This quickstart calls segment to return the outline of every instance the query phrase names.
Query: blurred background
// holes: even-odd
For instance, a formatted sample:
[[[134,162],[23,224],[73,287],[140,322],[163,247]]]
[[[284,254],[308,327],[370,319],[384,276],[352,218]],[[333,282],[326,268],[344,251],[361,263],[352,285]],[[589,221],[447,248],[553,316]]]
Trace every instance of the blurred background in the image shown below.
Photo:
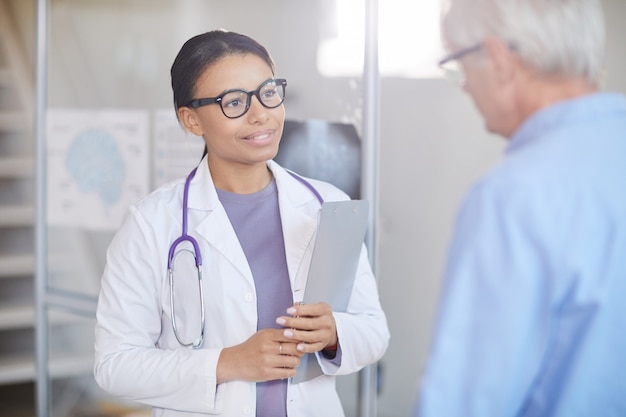
[[[34,294],[37,265],[35,254],[35,80],[37,20],[37,0],[0,0],[0,416],[35,416],[36,347],[35,328],[45,328],[46,376],[50,416],[146,416],[147,410],[106,396],[93,383],[93,314],[106,248],[130,203],[166,181],[183,175],[200,159],[203,142],[178,128],[173,110],[169,74],[170,65],[184,41],[197,34],[220,27],[250,35],[268,48],[276,63],[276,76],[288,79],[286,109],[290,135],[283,140],[286,151],[306,140],[310,147],[299,151],[318,156],[295,162],[303,174],[337,182],[343,189],[358,181],[364,131],[364,48],[366,0],[266,0],[262,2],[198,0],[48,0],[45,120],[45,161],[45,247],[43,271],[46,306],[36,306]],[[376,267],[381,299],[392,335],[389,349],[377,367],[376,410],[361,410],[359,375],[338,378],[339,389],[347,416],[403,417],[409,415],[427,351],[447,243],[458,203],[470,184],[499,160],[506,142],[485,132],[480,116],[459,87],[442,78],[435,64],[443,54],[439,38],[439,0],[386,0],[378,3],[379,88],[375,94],[380,112],[378,143],[378,208],[376,222]],[[606,89],[626,93],[625,0],[603,0],[608,30]]]

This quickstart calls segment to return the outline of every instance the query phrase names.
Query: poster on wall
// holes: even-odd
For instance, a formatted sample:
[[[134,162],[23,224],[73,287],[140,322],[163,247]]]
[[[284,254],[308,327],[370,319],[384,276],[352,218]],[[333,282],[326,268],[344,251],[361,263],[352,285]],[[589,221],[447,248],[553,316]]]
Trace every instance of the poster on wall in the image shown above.
[[[202,137],[194,135],[184,130],[179,123],[175,113],[173,109],[160,109],[155,111],[153,124],[154,134],[154,162],[153,166],[154,172],[154,186],[157,187],[173,180],[186,177],[191,170],[198,165],[201,159],[204,148],[204,141]]]
[[[149,115],[148,111],[107,109],[98,110],[50,109],[47,113],[47,212],[49,225],[78,227],[93,230],[115,230],[120,226],[129,206],[149,192]]]

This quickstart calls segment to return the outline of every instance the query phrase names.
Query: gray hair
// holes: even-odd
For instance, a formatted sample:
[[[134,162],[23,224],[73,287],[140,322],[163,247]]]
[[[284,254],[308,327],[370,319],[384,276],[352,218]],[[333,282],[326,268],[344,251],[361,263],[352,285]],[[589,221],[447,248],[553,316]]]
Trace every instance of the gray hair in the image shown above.
[[[442,22],[442,33],[444,41],[448,46],[467,47],[481,42],[488,36],[493,36],[512,46],[523,61],[544,75],[575,76],[582,76],[594,84],[600,84],[603,76],[605,31],[603,14],[599,0],[448,0]]]

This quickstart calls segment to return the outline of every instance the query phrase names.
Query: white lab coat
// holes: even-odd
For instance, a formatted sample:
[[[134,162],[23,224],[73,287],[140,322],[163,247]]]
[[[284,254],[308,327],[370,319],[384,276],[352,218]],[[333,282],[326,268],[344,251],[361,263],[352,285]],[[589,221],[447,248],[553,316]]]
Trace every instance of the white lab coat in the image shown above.
[[[101,387],[112,394],[153,406],[152,416],[197,416],[210,414],[230,417],[255,415],[256,384],[240,381],[216,384],[216,368],[221,349],[244,342],[256,331],[257,317],[255,285],[248,263],[225,211],[218,198],[205,158],[191,183],[188,202],[189,232],[199,242],[204,266],[203,279],[206,314],[205,341],[200,349],[183,348],[177,341],[172,330],[167,262],[170,245],[181,233],[183,179],[163,186],[130,208],[130,214],[110,245],[98,303],[95,348],[95,379]],[[380,359],[388,345],[389,334],[385,316],[380,306],[376,284],[363,246],[352,295],[346,312],[334,312],[342,354],[339,368],[317,354],[318,360],[325,374],[312,380],[288,386],[287,405],[289,417],[335,417],[344,415],[335,387],[335,375],[350,374]],[[276,180],[289,275],[295,302],[301,300],[312,252],[319,203],[313,193],[272,160],[267,163]],[[191,341],[199,332],[199,294],[195,270],[188,258],[189,271],[175,275],[176,283],[183,283],[184,291],[177,286],[175,302],[178,331]],[[349,198],[334,186],[320,181],[309,180],[326,201],[343,200]]]

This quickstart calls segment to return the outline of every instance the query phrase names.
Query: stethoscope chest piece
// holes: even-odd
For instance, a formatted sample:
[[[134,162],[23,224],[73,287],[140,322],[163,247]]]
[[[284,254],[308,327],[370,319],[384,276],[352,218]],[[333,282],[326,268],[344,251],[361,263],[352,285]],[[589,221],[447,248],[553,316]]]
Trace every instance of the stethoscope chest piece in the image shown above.
[[[170,311],[173,330],[175,336],[178,342],[183,346],[197,348],[201,346],[204,340],[205,322],[205,314],[202,275],[202,259],[200,249],[196,240],[188,234],[188,198],[190,182],[196,174],[197,167],[187,177],[185,183],[183,196],[182,217],[182,234],[172,244],[169,249],[168,262],[168,277],[170,289]],[[176,320],[174,289],[175,274],[174,270],[177,258],[184,254],[188,254],[193,257],[197,273],[198,289],[200,308],[200,332],[199,337],[190,342],[184,340],[180,334]],[[187,241],[190,245],[191,249],[185,248],[177,250],[178,246]]]

